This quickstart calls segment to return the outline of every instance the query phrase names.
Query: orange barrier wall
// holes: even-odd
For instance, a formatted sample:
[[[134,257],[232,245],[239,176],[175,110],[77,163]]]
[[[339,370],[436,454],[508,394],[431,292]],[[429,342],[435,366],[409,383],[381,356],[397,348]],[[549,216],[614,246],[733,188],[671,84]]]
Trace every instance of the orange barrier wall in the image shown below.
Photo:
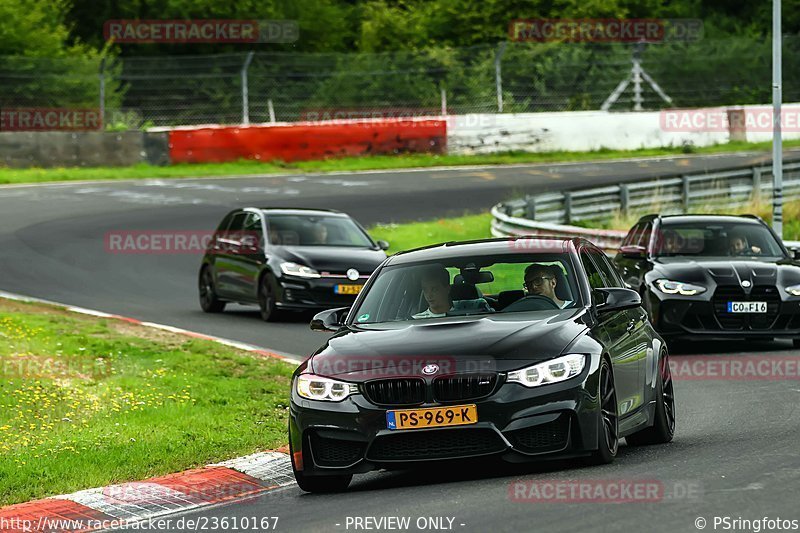
[[[354,121],[330,123],[302,123],[240,127],[211,127],[191,129],[178,129],[170,131],[170,157],[172,163],[224,162],[242,159],[295,161],[376,154],[391,154],[409,152],[427,152],[444,153],[446,149],[447,129],[445,120],[433,119],[386,119],[373,121]]]

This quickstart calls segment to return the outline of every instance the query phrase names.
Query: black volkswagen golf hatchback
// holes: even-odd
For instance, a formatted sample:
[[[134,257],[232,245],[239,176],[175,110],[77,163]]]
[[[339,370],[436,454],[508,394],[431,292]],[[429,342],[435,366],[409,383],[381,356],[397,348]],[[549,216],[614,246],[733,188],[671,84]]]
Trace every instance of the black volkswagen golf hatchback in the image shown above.
[[[800,263],[765,222],[756,216],[702,215],[683,215],[667,216],[649,215],[641,219],[627,235],[615,261],[626,282],[640,293],[653,324],[663,337],[720,339],[741,338],[793,338],[795,346],[800,346]]]
[[[244,208],[232,211],[224,217],[210,241],[202,261],[198,280],[200,304],[203,310],[211,313],[223,311],[227,302],[259,305],[264,321],[275,321],[282,310],[326,309],[352,304],[367,279],[386,258],[387,242],[373,241],[364,228],[346,214],[328,210],[262,208]]]
[[[315,317],[311,328],[337,332],[293,373],[289,427],[292,464],[299,487],[310,492],[344,490],[355,474],[382,468],[423,467],[431,461],[493,456],[512,462],[536,461],[544,458],[585,456],[593,463],[609,463],[615,458],[621,437],[631,445],[669,442],[675,430],[674,397],[666,345],[650,325],[637,292],[627,289],[606,256],[588,241],[550,238],[516,238],[444,244],[396,254],[378,268],[352,307],[325,311]]]

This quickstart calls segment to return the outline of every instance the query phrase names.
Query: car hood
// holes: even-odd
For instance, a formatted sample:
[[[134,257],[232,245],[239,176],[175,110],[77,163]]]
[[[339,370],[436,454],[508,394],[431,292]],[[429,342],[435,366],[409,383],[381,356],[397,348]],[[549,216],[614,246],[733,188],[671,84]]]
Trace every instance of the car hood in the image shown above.
[[[319,271],[343,272],[353,267],[362,273],[371,274],[387,257],[385,251],[365,248],[330,246],[285,246],[280,249],[280,255],[288,261],[308,266]]]
[[[587,330],[585,309],[574,309],[555,313],[551,311],[449,319],[394,323],[353,327],[336,334],[308,361],[308,371],[322,375],[334,375],[354,380],[401,375],[410,376],[426,375],[421,370],[428,364],[438,364],[441,373],[476,371],[508,371],[532,363],[557,357],[580,335]]]
[[[698,283],[713,287],[720,285],[727,286],[731,285],[742,286],[742,282],[749,281],[750,286],[769,285],[786,286],[800,283],[800,266],[790,260],[771,262],[752,260],[681,260],[670,259],[655,261],[653,270],[648,274],[649,282],[658,279],[667,279],[692,283]]]

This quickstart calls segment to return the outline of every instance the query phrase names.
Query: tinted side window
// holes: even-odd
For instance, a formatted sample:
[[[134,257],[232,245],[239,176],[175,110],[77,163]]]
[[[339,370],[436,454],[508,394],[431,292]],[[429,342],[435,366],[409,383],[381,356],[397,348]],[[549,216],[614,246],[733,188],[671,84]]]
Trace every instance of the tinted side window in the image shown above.
[[[638,244],[646,249],[650,249],[649,248],[652,232],[652,227],[653,229],[652,223],[647,223],[642,229],[640,237],[638,241]]]
[[[605,282],[602,277],[598,269],[594,264],[589,256],[588,250],[584,249],[580,255],[582,264],[588,278],[589,284],[592,289],[601,288],[605,286]]]
[[[591,256],[598,268],[606,287],[615,287],[624,288],[624,284],[620,276],[607,257],[600,249],[590,249]]]
[[[637,223],[629,232],[626,236],[622,244],[622,246],[634,245],[638,242],[642,227],[643,223]]]
[[[244,231],[258,236],[259,238],[263,236],[262,233],[262,229],[261,220],[260,216],[254,213],[248,213],[243,226]]]
[[[247,214],[242,233],[242,239],[243,243],[246,236],[250,242],[256,244],[256,246],[263,248],[265,242],[262,227],[261,216],[252,212]]]
[[[244,227],[245,219],[247,215],[246,213],[236,213],[229,227],[227,228],[228,232],[234,232],[241,231]]]
[[[225,216],[218,226],[216,231],[219,233],[227,229],[235,213],[229,213],[229,214]]]

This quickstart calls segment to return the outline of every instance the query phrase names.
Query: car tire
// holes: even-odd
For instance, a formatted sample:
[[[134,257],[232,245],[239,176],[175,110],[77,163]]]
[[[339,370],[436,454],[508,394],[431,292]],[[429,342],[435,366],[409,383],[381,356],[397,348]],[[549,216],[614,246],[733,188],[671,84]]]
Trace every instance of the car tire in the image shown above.
[[[654,417],[654,422],[652,426],[626,437],[627,444],[631,446],[637,446],[668,443],[673,440],[675,428],[675,410],[673,382],[669,365],[668,355],[664,353],[659,364],[659,369],[656,389],[657,393],[657,399]]]
[[[800,348],[800,339],[793,339],[793,347],[796,348]]]
[[[614,461],[618,451],[619,443],[619,424],[616,393],[611,366],[607,359],[603,358],[599,373],[598,397],[600,404],[598,411],[598,449],[593,452],[588,460],[589,464],[595,465],[608,464]]]
[[[210,267],[206,266],[201,271],[198,282],[199,296],[200,305],[202,310],[207,313],[219,313],[225,310],[226,303],[218,298],[214,285],[213,276]]]
[[[299,488],[305,492],[314,493],[325,493],[340,492],[346,490],[352,480],[353,475],[310,476],[306,476],[303,472],[296,469],[292,459],[292,468],[294,476]],[[293,449],[290,445],[290,451],[291,457],[294,457]]]
[[[261,279],[258,292],[258,301],[262,320],[266,322],[273,322],[278,320],[280,311],[277,309],[275,292],[271,274],[264,274]]]

